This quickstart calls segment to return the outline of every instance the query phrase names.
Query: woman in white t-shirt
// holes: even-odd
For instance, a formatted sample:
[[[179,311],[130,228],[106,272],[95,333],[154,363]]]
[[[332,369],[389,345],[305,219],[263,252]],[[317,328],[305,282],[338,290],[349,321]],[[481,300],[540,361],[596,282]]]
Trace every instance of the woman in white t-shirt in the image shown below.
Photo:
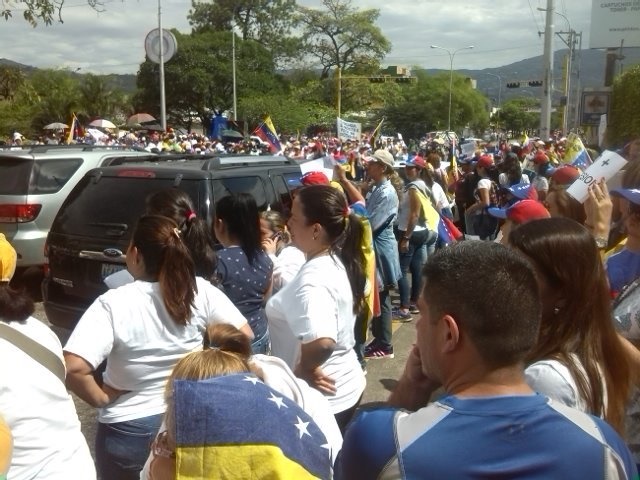
[[[295,278],[269,299],[266,309],[270,329],[273,355],[280,357],[298,376],[327,396],[331,409],[342,431],[359,403],[366,381],[354,350],[354,326],[357,313],[363,308],[365,287],[364,260],[361,247],[364,231],[359,217],[350,211],[344,194],[330,185],[311,185],[299,190],[294,200],[291,217],[288,223],[293,242],[306,256],[306,261]]]
[[[137,479],[146,459],[150,442],[159,427],[165,408],[163,393],[164,385],[173,367],[182,356],[201,347],[204,331],[209,323],[231,323],[252,338],[252,334],[244,317],[222,292],[205,280],[195,276],[194,264],[177,225],[168,217],[149,215],[140,218],[126,255],[127,268],[136,281],[101,295],[83,315],[64,348],[68,371],[67,386],[86,402],[99,409],[96,439],[96,461],[99,474],[103,478],[124,480]],[[92,374],[105,359],[107,363],[101,386]]]
[[[534,390],[569,406],[603,418],[623,436],[624,432],[623,422],[630,389],[630,370],[625,352],[612,322],[609,292],[606,276],[595,240],[586,228],[570,218],[557,217],[526,222],[509,233],[509,244],[527,257],[535,268],[542,302],[542,316],[537,343],[527,356],[528,365],[525,372],[527,382]]]

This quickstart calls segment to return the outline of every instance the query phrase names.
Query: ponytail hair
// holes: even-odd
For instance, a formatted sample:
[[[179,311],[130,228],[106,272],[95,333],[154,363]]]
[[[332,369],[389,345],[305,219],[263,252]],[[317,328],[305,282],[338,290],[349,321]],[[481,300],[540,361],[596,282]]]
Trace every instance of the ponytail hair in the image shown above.
[[[331,253],[337,255],[344,265],[349,279],[354,300],[353,307],[354,313],[359,313],[364,305],[364,292],[366,281],[364,266],[365,259],[362,247],[364,240],[364,229],[360,217],[350,211],[345,194],[330,185],[310,185],[300,189],[297,194],[302,206],[303,212],[309,223],[317,223],[321,225],[329,238]]]
[[[216,202],[216,208],[215,213],[216,219],[220,219],[224,221],[228,233],[233,240],[238,243],[247,257],[250,264],[252,264],[261,250],[260,219],[257,204],[253,196],[246,193],[233,193],[222,198]]]
[[[146,215],[140,218],[133,234],[132,243],[139,250],[144,262],[146,272],[150,277],[158,279],[160,290],[164,304],[170,316],[177,324],[185,325],[189,322],[197,288],[195,278],[195,270],[193,261],[176,223],[170,218],[157,215]]]
[[[176,223],[189,250],[195,266],[195,274],[215,283],[216,277],[217,258],[214,241],[209,228],[203,216],[198,215],[191,199],[187,193],[177,188],[167,188],[149,195],[146,200],[146,213],[150,215],[162,215],[170,218]]]

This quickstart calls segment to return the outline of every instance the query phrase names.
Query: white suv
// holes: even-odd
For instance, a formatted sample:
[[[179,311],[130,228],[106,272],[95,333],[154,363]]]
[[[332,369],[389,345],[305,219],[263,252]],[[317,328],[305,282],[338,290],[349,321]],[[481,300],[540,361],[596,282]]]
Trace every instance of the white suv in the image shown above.
[[[121,163],[134,158],[140,160],[158,157],[147,152],[82,145],[58,146],[43,145],[19,150],[0,150],[0,230],[17,251],[18,257],[17,263],[18,274],[31,267],[41,268],[45,263],[44,247],[47,235],[57,212],[69,193],[88,170],[97,167]]]

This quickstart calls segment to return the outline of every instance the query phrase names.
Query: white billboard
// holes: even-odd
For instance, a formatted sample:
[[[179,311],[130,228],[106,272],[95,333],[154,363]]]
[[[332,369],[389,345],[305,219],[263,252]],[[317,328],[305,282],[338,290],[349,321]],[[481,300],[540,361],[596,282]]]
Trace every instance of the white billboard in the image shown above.
[[[590,48],[613,48],[620,47],[622,39],[624,41],[623,47],[640,47],[640,0],[621,0],[617,1],[597,0],[593,0],[592,5],[591,27],[590,34]]]

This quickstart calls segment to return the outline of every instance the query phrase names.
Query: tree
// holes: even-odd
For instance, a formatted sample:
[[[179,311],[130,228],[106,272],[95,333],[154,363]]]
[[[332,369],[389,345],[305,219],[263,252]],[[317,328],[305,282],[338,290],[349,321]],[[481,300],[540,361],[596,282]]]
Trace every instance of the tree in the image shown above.
[[[417,82],[403,87],[400,92],[400,97],[387,103],[382,110],[381,114],[385,117],[385,125],[393,131],[401,132],[405,138],[419,138],[429,131],[446,129],[448,117],[449,85],[449,74],[430,75],[423,71],[416,69],[414,74],[417,78]],[[453,130],[459,130],[468,125],[481,132],[488,123],[488,115],[483,95],[471,87],[464,77],[454,74],[452,94],[452,109],[451,124]]]
[[[539,103],[536,99],[528,97],[518,97],[506,101],[502,105],[500,116],[502,124],[507,131],[511,131],[514,136],[526,131],[535,131],[539,128],[540,118],[540,113],[534,110],[539,109]]]
[[[22,10],[24,19],[34,27],[40,22],[50,25],[55,21],[62,23],[62,9],[64,5],[64,0],[0,0],[0,14],[5,20],[13,16],[13,11],[16,9]],[[86,0],[88,5],[98,11],[103,11],[103,0]]]
[[[34,114],[32,121],[32,125],[35,130],[40,131],[44,125],[53,122],[69,120],[73,112],[77,111],[80,105],[79,98],[79,81],[69,71],[63,70],[50,70],[38,70],[30,77],[30,83],[34,93],[32,100],[36,102],[37,106],[37,110]]]
[[[89,119],[102,118],[115,118],[122,115],[124,108],[124,95],[121,91],[115,90],[109,87],[104,77],[88,74],[83,76],[79,89],[79,111]]]
[[[25,82],[25,74],[18,68],[7,65],[0,65],[0,99],[13,100],[13,99],[17,91]]]
[[[299,54],[301,43],[300,39],[295,37],[291,34],[296,22],[294,15],[296,5],[295,0],[215,0],[208,2],[192,0],[192,7],[187,16],[194,33],[201,33],[209,31],[232,31],[234,26],[238,28],[242,39],[256,41],[270,52],[276,62],[292,58]]]
[[[165,86],[167,117],[170,124],[183,126],[189,129],[196,116],[205,124],[212,111],[216,109],[223,111],[231,108],[233,104],[232,57],[231,32],[207,32],[184,35],[173,29],[180,48],[172,59],[165,64]],[[238,41],[236,43],[237,88],[238,98],[264,92],[281,91],[284,87],[284,82],[276,75],[273,61],[268,51],[254,41]],[[159,66],[147,60],[141,65],[137,80],[138,90],[134,99],[135,108],[140,111],[147,111],[155,116],[159,116]]]
[[[303,37],[306,43],[306,50],[319,61],[322,68],[321,79],[327,78],[330,70],[334,67],[340,68],[344,71],[352,70],[356,72],[372,67],[377,68],[384,56],[391,51],[391,45],[380,29],[375,23],[379,16],[380,11],[376,9],[360,10],[352,8],[350,0],[321,0],[326,11],[305,7],[298,7],[298,20],[303,26]]]
[[[633,138],[640,137],[640,117],[638,113],[640,110],[640,89],[637,88],[640,83],[640,65],[628,69],[621,75],[616,78],[613,85],[610,114],[608,121],[607,132],[607,140],[610,145],[619,145]]]

